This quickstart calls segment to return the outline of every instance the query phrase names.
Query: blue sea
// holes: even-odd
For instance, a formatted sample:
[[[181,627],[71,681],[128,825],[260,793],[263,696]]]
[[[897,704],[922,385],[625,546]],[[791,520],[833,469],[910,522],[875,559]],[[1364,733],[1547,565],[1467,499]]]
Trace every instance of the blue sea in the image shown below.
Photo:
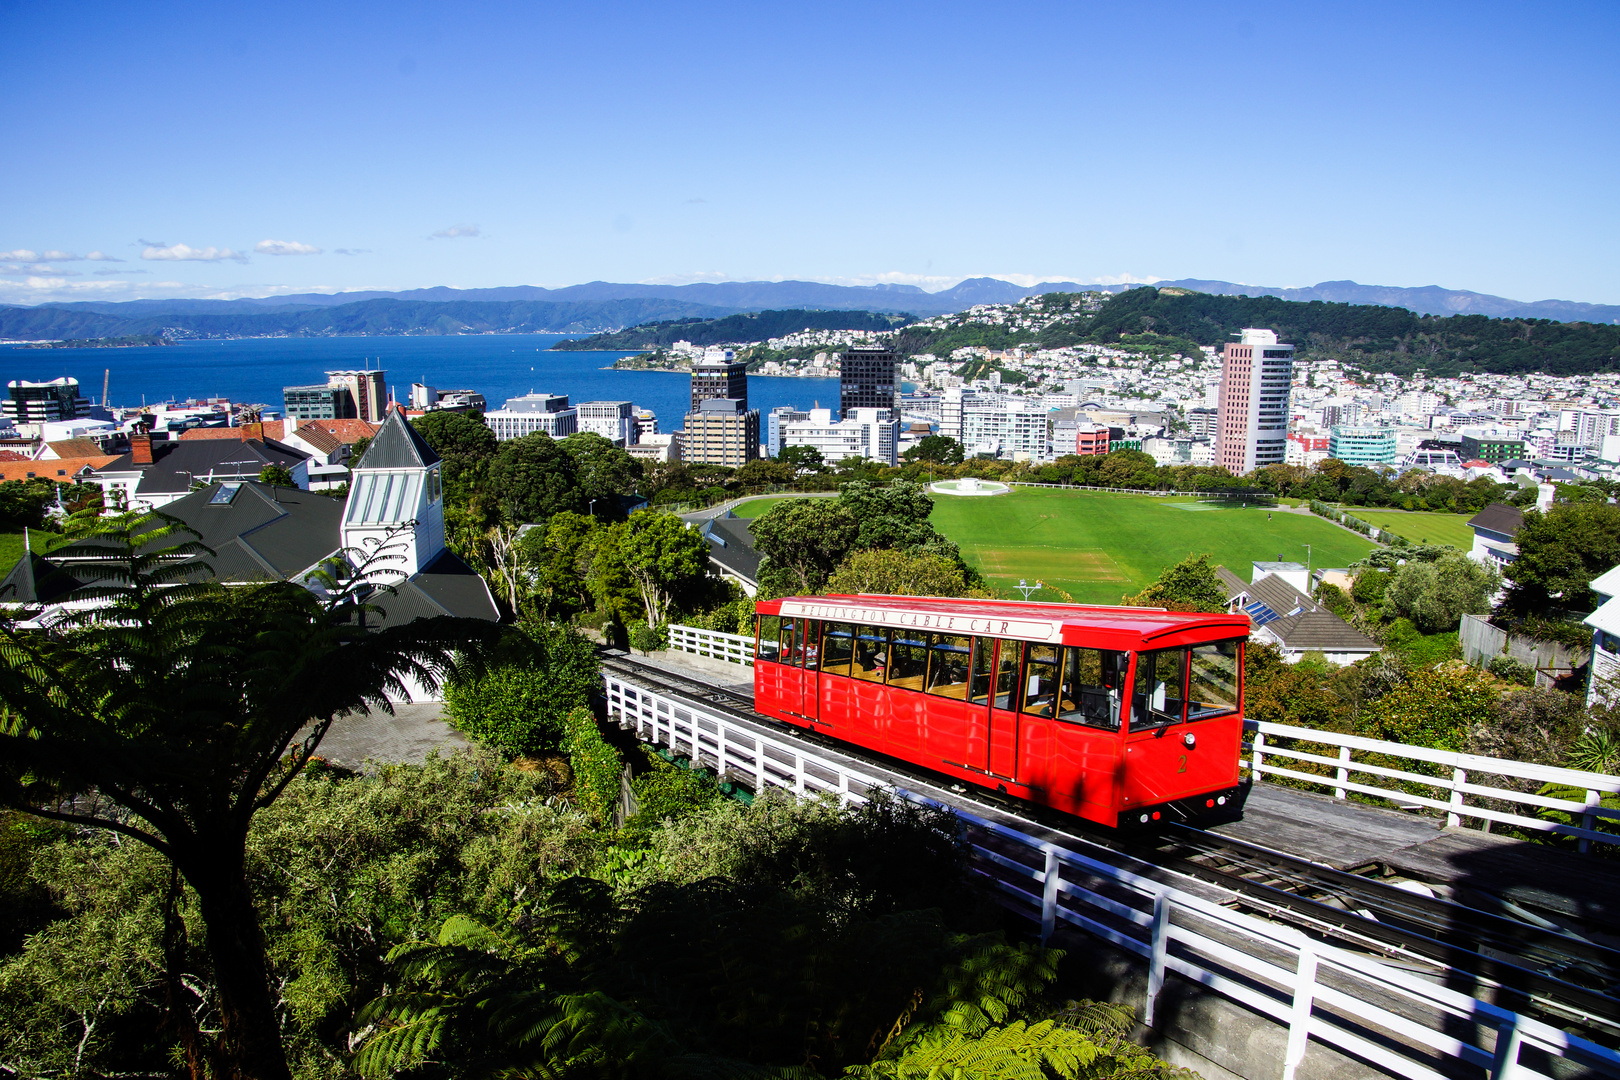
[[[110,370],[109,402],[126,407],[192,398],[225,397],[237,403],[259,403],[282,409],[282,386],[326,383],[325,370],[382,368],[398,400],[408,400],[410,383],[423,381],[443,391],[467,389],[483,393],[493,410],[509,398],[534,391],[568,395],[572,404],[595,400],[628,400],[655,411],[661,431],[679,430],[690,399],[690,377],[683,373],[609,370],[621,352],[553,352],[549,347],[566,335],[478,335],[472,336],[245,339],[183,342],[169,347],[30,350],[16,346],[0,346],[0,380],[49,380],[65,375],[78,378],[84,396],[99,400],[104,370]],[[764,412],[781,405],[839,407],[839,380],[750,376],[749,405]]]

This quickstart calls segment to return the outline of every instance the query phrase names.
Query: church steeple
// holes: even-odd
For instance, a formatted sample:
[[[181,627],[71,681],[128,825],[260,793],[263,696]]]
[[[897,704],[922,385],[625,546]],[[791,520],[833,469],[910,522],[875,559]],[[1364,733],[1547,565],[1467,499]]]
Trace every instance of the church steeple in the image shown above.
[[[389,544],[389,556],[381,565],[411,578],[433,562],[445,548],[445,537],[440,458],[404,417],[403,411],[391,410],[357,465],[351,466],[351,485],[344,516],[343,545],[360,551],[350,558],[362,559],[380,544]]]

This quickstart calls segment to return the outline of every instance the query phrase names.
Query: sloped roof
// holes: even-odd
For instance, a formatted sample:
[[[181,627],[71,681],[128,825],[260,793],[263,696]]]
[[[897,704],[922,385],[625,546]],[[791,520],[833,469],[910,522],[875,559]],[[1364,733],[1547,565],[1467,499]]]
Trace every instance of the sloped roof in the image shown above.
[[[351,445],[361,439],[370,439],[376,435],[381,426],[362,419],[349,418],[347,419],[320,419],[307,421],[305,426],[312,424],[331,434],[346,445]]]
[[[286,421],[266,421],[230,427],[203,427],[190,429],[181,433],[180,440],[185,441],[210,440],[227,440],[244,441],[251,438],[276,440],[284,438],[289,429]]]
[[[1499,503],[1493,503],[1488,505],[1467,522],[1468,527],[1475,528],[1510,536],[1514,535],[1522,525],[1523,512],[1515,507]]]
[[[70,482],[87,468],[95,472],[118,459],[112,455],[96,455],[88,457],[38,461],[28,460],[0,460],[0,481],[24,480],[36,478],[62,482]]]
[[[351,468],[362,469],[395,469],[424,468],[438,463],[441,459],[399,411],[391,411],[367,448],[360,462]]]
[[[302,450],[274,441],[266,442],[251,439],[234,443],[221,440],[174,441],[153,444],[153,464],[137,466],[128,452],[95,470],[104,474],[139,470],[142,474],[135,494],[169,494],[189,491],[195,479],[255,477],[265,465],[278,465],[291,470],[312,456]]]
[[[1229,601],[1238,595],[1247,592],[1250,584],[1223,566],[1216,566],[1215,574],[1225,590]]]
[[[1589,586],[1593,591],[1607,597],[1612,598],[1620,594],[1620,566],[1616,566],[1595,577],[1590,581]]]
[[[1333,652],[1377,652],[1381,648],[1378,644],[1329,611],[1319,609],[1272,621],[1265,626],[1266,632],[1277,637],[1290,650]]]
[[[46,444],[57,459],[68,459],[82,457],[103,456],[104,452],[101,446],[93,440],[84,438],[51,441]]]
[[[757,582],[762,557],[754,546],[754,539],[748,528],[748,522],[728,515],[710,520],[702,526],[706,538],[709,542],[711,560],[724,568],[749,582]]]
[[[298,427],[294,433],[299,439],[323,453],[330,454],[339,449],[345,444],[332,433],[327,431],[311,420]]]

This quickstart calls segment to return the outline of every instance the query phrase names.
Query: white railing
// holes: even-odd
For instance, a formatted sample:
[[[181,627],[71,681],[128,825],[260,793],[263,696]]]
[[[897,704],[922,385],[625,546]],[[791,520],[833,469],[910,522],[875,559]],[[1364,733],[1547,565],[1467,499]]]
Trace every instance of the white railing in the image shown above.
[[[1286,778],[1331,790],[1336,798],[1347,799],[1350,792],[1381,798],[1404,808],[1424,808],[1445,813],[1447,826],[1460,827],[1466,818],[1494,823],[1578,838],[1580,851],[1588,852],[1592,843],[1620,844],[1620,832],[1599,830],[1599,821],[1620,822],[1620,811],[1600,805],[1602,796],[1620,794],[1620,777],[1470,754],[1431,749],[1284,724],[1250,720],[1244,725],[1251,734],[1247,763],[1254,776]],[[1584,793],[1580,801],[1551,797],[1484,782],[1494,777],[1571,787]],[[1578,826],[1534,816],[1537,809],[1565,812],[1579,821]],[[1490,808],[1470,801],[1485,799],[1530,808],[1528,814]],[[1331,775],[1303,771],[1292,764],[1310,764],[1333,770]],[[1438,767],[1436,776],[1406,766],[1415,761]],[[1312,745],[1311,749],[1275,743],[1278,738]],[[1367,762],[1368,757],[1383,757],[1386,763]],[[1321,747],[1337,748],[1331,757]]]
[[[1454,1080],[1445,1059],[1465,1062],[1492,1080],[1529,1080],[1552,1075],[1540,1068],[1546,1059],[1569,1059],[1605,1076],[1620,1077],[1620,1053],[1364,955],[1314,941],[1295,929],[1231,911],[1218,903],[1037,838],[1014,828],[894,786],[855,762],[743,724],[724,714],[605,673],[608,716],[648,741],[665,746],[757,791],[776,786],[803,795],[831,793],[845,802],[863,802],[878,790],[952,811],[967,830],[976,868],[1025,913],[1040,920],[1043,941],[1051,938],[1060,922],[1146,959],[1149,971],[1145,1023],[1152,1027],[1169,973],[1274,1019],[1290,1032],[1280,1076],[1293,1080],[1313,1040],[1410,1080]]]
[[[754,659],[755,642],[753,637],[703,629],[677,624],[669,624],[669,647],[688,652],[751,667]]]

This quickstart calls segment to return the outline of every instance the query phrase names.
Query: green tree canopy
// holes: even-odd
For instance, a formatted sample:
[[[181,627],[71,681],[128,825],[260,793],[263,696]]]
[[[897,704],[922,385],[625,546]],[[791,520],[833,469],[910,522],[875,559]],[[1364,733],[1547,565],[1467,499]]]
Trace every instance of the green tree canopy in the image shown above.
[[[632,514],[627,522],[613,530],[610,536],[617,549],[619,561],[639,592],[649,626],[658,626],[667,621],[670,607],[675,595],[691,588],[708,573],[708,543],[696,529],[689,528],[677,515],[642,509]]]
[[[1226,593],[1210,562],[1210,555],[1187,556],[1187,558],[1161,572],[1159,578],[1137,595],[1122,598],[1122,602],[1129,605],[1166,607],[1172,610],[1187,611],[1220,612],[1225,610]]]
[[[525,642],[509,647],[502,661],[471,675],[449,681],[445,688],[445,711],[458,729],[506,756],[537,755],[556,752],[566,733],[565,719],[571,711],[587,704],[601,674],[594,647],[575,630],[560,624],[532,622],[521,627]]]
[[[291,488],[296,486],[292,472],[284,466],[273,464],[267,464],[261,470],[257,478],[258,482],[266,485]]]
[[[964,457],[963,450],[959,441],[948,436],[932,434],[923,438],[902,454],[902,458],[908,461],[919,461],[950,465],[962,464]]]
[[[1500,576],[1493,568],[1475,561],[1463,553],[1452,551],[1433,561],[1413,561],[1399,568],[1394,574],[1385,592],[1385,601],[1391,611],[1410,620],[1422,633],[1431,634],[1456,630],[1463,614],[1482,615],[1489,613],[1492,599],[1500,584]]]
[[[970,586],[959,563],[945,556],[924,552],[913,553],[891,549],[869,549],[852,552],[840,564],[824,586],[828,593],[865,593],[899,595],[950,597],[969,595]]]
[[[495,433],[480,420],[459,411],[435,410],[413,420],[412,424],[428,444],[442,459],[442,474],[447,499],[458,502],[465,501],[484,478],[498,447]]]
[[[1595,599],[1588,586],[1593,578],[1620,564],[1620,506],[1603,503],[1557,503],[1548,511],[1527,510],[1515,539],[1520,555],[1504,571],[1511,584],[1506,605],[1521,614],[1542,614],[1552,604],[1580,610],[1589,610]]]
[[[861,527],[841,499],[791,499],[777,503],[750,525],[756,547],[768,560],[762,571],[761,584],[776,593],[816,594],[855,543]]]
[[[921,484],[900,480],[886,487],[865,480],[853,480],[841,486],[838,501],[860,527],[855,544],[858,548],[884,548],[917,549],[945,541],[929,521],[934,502]]]
[[[819,448],[808,445],[783,446],[775,457],[778,462],[791,465],[796,469],[806,469],[820,472],[825,466],[825,458]]]
[[[599,518],[613,520],[622,517],[620,497],[632,494],[642,473],[641,465],[623,449],[595,432],[579,432],[563,439],[560,444],[574,459],[583,500],[597,500],[593,512]]]
[[[556,513],[565,511],[584,512],[587,506],[575,457],[544,432],[537,432],[502,443],[489,468],[489,482],[504,517],[511,523],[543,523]]]

